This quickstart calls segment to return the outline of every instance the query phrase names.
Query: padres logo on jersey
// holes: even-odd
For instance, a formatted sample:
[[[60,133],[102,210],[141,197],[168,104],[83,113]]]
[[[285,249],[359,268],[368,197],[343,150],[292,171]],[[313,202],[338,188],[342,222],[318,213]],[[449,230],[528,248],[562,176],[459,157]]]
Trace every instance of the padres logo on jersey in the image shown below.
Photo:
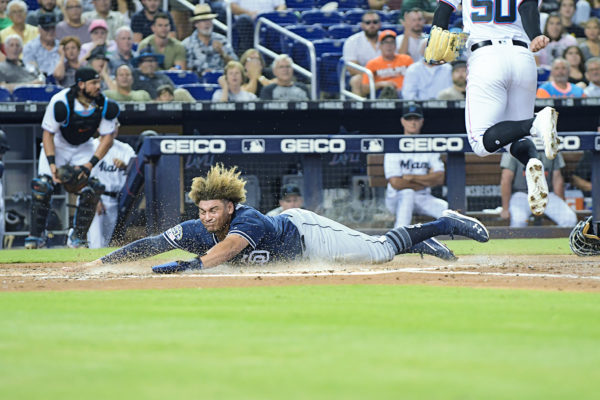
[[[248,254],[244,254],[241,260],[242,263],[253,264],[265,264],[269,262],[270,258],[270,252],[265,250],[254,250]]]

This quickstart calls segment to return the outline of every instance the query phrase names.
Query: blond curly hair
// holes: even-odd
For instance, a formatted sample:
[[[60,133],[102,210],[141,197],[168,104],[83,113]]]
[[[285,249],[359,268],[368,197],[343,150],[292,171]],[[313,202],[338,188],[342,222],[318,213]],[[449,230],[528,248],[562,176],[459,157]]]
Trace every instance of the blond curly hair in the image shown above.
[[[240,178],[241,172],[237,171],[237,167],[235,166],[227,170],[221,162],[212,167],[205,177],[197,177],[193,179],[189,196],[196,205],[201,201],[206,200],[228,200],[234,203],[242,203],[246,201],[246,188],[245,190],[246,181]]]

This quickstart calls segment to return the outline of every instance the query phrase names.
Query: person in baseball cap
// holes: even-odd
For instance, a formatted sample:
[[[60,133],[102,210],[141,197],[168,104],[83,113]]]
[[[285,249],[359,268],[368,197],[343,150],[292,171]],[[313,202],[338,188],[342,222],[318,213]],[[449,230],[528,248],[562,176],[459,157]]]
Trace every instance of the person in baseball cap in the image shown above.
[[[160,67],[164,62],[164,55],[157,53],[155,53],[153,48],[150,44],[142,49],[139,55],[132,60],[132,65],[137,68],[142,63],[146,61],[156,61]]]
[[[270,211],[265,215],[270,216],[280,215],[283,211],[294,208],[301,208],[303,205],[303,199],[300,188],[295,184],[289,183],[282,186],[280,193],[280,198],[279,202],[280,206]]]
[[[423,119],[423,115],[421,106],[415,103],[411,103],[404,105],[403,110],[402,119],[408,120],[413,119]]]
[[[100,77],[98,73],[93,69],[89,67],[81,67],[76,71],[75,78],[76,83],[83,82],[85,82],[96,79],[100,79]]]
[[[388,29],[386,29],[379,33],[378,40],[380,42],[382,42],[385,38],[389,37],[393,37],[394,39],[397,37],[397,33],[395,31]]]
[[[53,13],[41,13],[38,18],[38,26],[44,30],[47,31],[53,28],[55,28],[58,23],[57,16]]]

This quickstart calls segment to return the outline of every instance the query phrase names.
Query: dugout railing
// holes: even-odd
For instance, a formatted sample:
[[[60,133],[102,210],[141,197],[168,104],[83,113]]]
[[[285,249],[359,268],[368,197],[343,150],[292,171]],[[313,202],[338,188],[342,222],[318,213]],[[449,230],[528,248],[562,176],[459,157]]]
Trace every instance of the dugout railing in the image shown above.
[[[361,155],[400,152],[429,152],[446,153],[446,173],[447,199],[451,209],[466,210],[465,179],[465,153],[472,152],[465,134],[448,135],[421,135],[414,137],[399,135],[364,136],[356,135],[259,136],[174,136],[152,137],[146,139],[139,155],[138,176],[141,171],[144,176],[144,191],[146,201],[147,234],[155,234],[179,222],[186,204],[185,193],[188,189],[191,176],[205,173],[213,163],[220,161],[230,165],[243,164],[245,159],[254,158],[258,164],[277,159],[298,164],[301,175],[306,208],[323,211],[322,205],[325,200],[327,172],[335,167],[330,162],[324,163],[324,159],[351,160],[353,155]],[[595,132],[561,132],[562,141],[561,150],[566,151],[592,150],[593,154],[592,166],[593,204],[594,219],[600,219],[600,136]],[[127,193],[132,191],[126,186],[123,190],[121,209],[123,214],[120,218],[125,218]],[[278,176],[255,176],[259,180],[277,180]],[[136,175],[136,171],[130,171],[130,180]],[[277,175],[281,172],[271,171]]]

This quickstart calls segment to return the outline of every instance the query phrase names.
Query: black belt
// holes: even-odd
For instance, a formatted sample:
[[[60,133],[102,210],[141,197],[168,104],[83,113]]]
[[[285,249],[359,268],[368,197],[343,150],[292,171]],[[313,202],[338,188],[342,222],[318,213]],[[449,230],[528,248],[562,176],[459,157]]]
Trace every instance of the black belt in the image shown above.
[[[117,192],[110,192],[106,191],[103,193],[102,194],[110,197],[117,198],[119,193]]]
[[[494,44],[492,40],[484,40],[486,41],[479,42],[471,46],[471,52],[473,52],[478,49],[487,46]],[[517,40],[512,40],[513,45],[519,46],[523,47],[528,48],[528,46],[525,42]]]

